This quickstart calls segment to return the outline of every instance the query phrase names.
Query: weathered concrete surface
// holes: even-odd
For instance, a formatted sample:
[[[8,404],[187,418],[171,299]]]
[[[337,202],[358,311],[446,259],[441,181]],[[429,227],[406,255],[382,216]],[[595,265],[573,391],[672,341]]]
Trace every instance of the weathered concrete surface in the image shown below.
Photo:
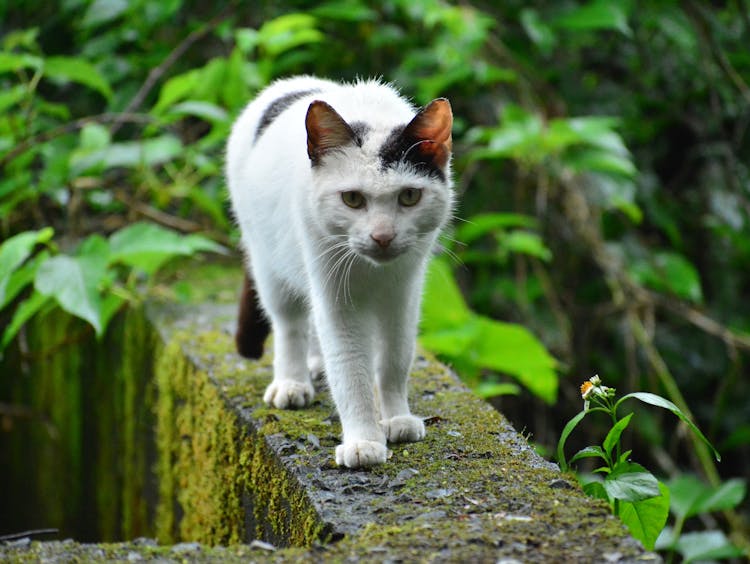
[[[147,314],[157,332],[154,363],[158,499],[155,534],[163,544],[181,543],[178,547],[156,546],[150,541],[108,545],[24,542],[0,548],[0,558],[21,561],[132,561],[138,558],[163,561],[304,561],[555,562],[630,562],[659,560],[655,555],[645,552],[601,502],[586,497],[577,485],[536,454],[501,415],[466,390],[449,370],[428,356],[419,356],[411,378],[411,403],[414,413],[426,418],[427,436],[423,442],[394,446],[388,463],[366,472],[335,468],[332,455],[341,430],[331,401],[323,388],[310,408],[291,412],[264,407],[261,394],[271,377],[270,357],[251,363],[235,355],[232,340],[234,306],[195,306],[151,305]],[[298,547],[271,551],[246,545],[254,539]]]

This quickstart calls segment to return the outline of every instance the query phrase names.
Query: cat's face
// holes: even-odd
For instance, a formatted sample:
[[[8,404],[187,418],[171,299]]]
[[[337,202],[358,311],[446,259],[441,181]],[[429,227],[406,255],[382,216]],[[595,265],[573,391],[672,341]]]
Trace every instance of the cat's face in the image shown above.
[[[375,263],[384,263],[413,250],[424,253],[426,244],[431,244],[435,232],[442,228],[449,218],[452,204],[451,193],[447,184],[420,175],[391,171],[375,175],[377,179],[369,178],[360,171],[350,170],[351,176],[326,175],[328,182],[319,182],[313,198],[313,212],[319,225],[327,236],[327,243],[331,246],[345,247],[361,257]]]
[[[413,251],[420,253],[428,252],[436,234],[448,221],[453,206],[450,179],[450,107],[446,100],[432,102],[406,126],[378,130],[362,124],[350,126],[328,105],[318,107],[321,115],[310,117],[318,101],[312,105],[308,115],[308,150],[313,168],[314,185],[311,191],[311,217],[325,235],[322,247],[337,250],[347,250],[374,264],[382,264]]]

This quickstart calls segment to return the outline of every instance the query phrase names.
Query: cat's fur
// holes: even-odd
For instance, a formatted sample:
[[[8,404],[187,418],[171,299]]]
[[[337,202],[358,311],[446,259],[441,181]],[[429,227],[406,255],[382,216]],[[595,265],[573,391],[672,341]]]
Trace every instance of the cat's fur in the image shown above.
[[[450,164],[452,114],[447,100],[437,99],[418,112],[390,86],[373,80],[342,84],[307,76],[276,81],[247,106],[235,124],[228,142],[226,171],[234,212],[240,227],[249,268],[263,308],[274,330],[274,375],[263,400],[278,408],[298,408],[309,404],[315,395],[310,375],[324,371],[342,423],[343,440],[334,453],[337,464],[352,467],[370,466],[386,461],[386,441],[420,441],[426,433],[422,420],[410,414],[407,397],[407,379],[414,353],[424,271],[439,234],[451,215],[453,199]],[[263,324],[258,324],[253,303],[244,303],[245,318],[238,329],[238,345],[250,354],[259,350],[247,333],[259,326],[260,338],[265,336]],[[244,301],[255,300],[251,288],[244,288]]]

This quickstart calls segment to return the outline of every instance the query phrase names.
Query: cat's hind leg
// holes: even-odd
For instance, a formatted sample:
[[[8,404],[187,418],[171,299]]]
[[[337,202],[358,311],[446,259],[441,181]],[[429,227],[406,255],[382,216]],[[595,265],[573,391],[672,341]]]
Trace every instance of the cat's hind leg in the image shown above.
[[[307,363],[308,370],[311,377],[314,381],[322,379],[324,372],[324,362],[313,318],[311,314],[309,321],[308,340]]]

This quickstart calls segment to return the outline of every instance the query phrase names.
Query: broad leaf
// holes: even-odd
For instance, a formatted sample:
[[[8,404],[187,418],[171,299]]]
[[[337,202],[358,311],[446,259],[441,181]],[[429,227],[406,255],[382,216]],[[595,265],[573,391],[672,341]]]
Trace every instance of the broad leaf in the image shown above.
[[[489,233],[493,233],[499,230],[511,228],[538,228],[538,221],[534,217],[526,215],[513,213],[486,213],[473,216],[469,218],[464,222],[457,226],[455,234],[456,238],[463,243],[470,243],[483,236]]]
[[[483,381],[477,386],[473,390],[474,393],[481,398],[486,399],[504,395],[517,395],[521,392],[519,386],[508,382],[504,383]]]
[[[682,554],[685,563],[697,561],[706,561],[722,559],[737,558],[743,556],[744,552],[739,548],[733,545],[722,531],[718,530],[683,533],[678,539],[675,547],[678,552]]]
[[[625,8],[620,0],[595,0],[578,7],[557,18],[552,24],[558,27],[574,30],[604,30],[609,29],[618,31],[629,37],[633,34],[628,24]]]
[[[599,499],[610,502],[609,498],[606,491],[603,486],[602,482],[595,480],[582,484],[583,491],[588,495],[594,498]]]
[[[36,272],[35,287],[38,292],[46,296],[53,297],[64,310],[89,322],[95,329],[97,336],[101,336],[104,328],[102,321],[101,301],[98,289],[98,285],[105,272],[105,265],[98,261],[80,257],[72,257],[65,255],[60,255],[51,258],[43,263]]]
[[[90,151],[75,151],[71,157],[71,169],[76,176],[94,167],[112,168],[119,167],[151,166],[161,164],[172,160],[182,153],[183,149],[180,139],[168,134],[159,137],[137,141],[114,143],[101,149]]]
[[[43,59],[35,56],[23,53],[16,53],[0,52],[0,73],[11,72],[16,72],[25,68],[30,68],[39,69],[43,64]]]
[[[557,362],[548,352],[542,343],[529,331],[524,326],[497,321],[479,316],[479,335],[472,352],[472,358],[477,365],[510,374],[533,393],[548,403],[554,403],[557,396],[557,388],[558,380],[556,372]]]
[[[618,515],[633,536],[641,542],[647,550],[653,550],[657,539],[663,529],[668,517],[670,502],[669,489],[663,484],[659,482],[658,487],[661,495],[635,502],[622,501],[619,505]]]
[[[128,0],[94,0],[89,5],[84,15],[81,25],[85,28],[93,28],[111,21],[117,18],[128,9]]]
[[[422,309],[421,326],[424,332],[431,332],[443,330],[454,330],[459,326],[468,322],[471,318],[472,314],[466,304],[449,266],[445,260],[437,258],[431,261],[427,272]]]
[[[611,499],[615,499],[633,502],[648,499],[660,495],[659,483],[653,475],[640,465],[633,463],[624,463],[616,466],[606,477],[604,481],[604,487]]]
[[[671,510],[678,518],[685,519],[702,514],[736,507],[743,500],[746,493],[746,485],[744,480],[738,479],[732,479],[722,483],[716,487],[710,486],[695,476],[686,474],[670,480],[667,484],[670,490],[672,501]]]
[[[28,231],[20,233],[4,241],[0,247],[0,309],[14,297],[8,289],[12,275],[20,265],[24,263],[32,253],[35,246],[40,243],[45,243],[49,241],[54,234],[54,230],[48,227],[38,231]]]
[[[621,403],[630,398],[635,398],[645,403],[666,409],[670,411],[689,426],[694,433],[711,449],[717,461],[721,460],[720,454],[697,427],[675,404],[658,395],[646,392],[635,392],[623,396],[616,404],[615,408],[619,407]]]
[[[606,461],[607,458],[602,448],[598,446],[589,446],[580,450],[572,457],[568,463],[572,464],[577,461],[584,458],[589,458],[596,457],[601,458]]]
[[[4,331],[2,337],[0,344],[0,350],[3,350],[13,339],[24,324],[47,304],[51,302],[51,298],[42,294],[35,290],[28,298],[21,302],[14,312],[13,318]]]
[[[224,248],[207,238],[199,235],[184,236],[174,231],[149,223],[140,222],[117,231],[110,238],[110,262],[120,262],[136,268],[150,275],[169,259],[178,256],[188,256],[198,251],[224,252]]]
[[[673,252],[661,251],[649,256],[648,260],[640,260],[630,265],[629,272],[638,282],[660,292],[667,292],[696,303],[700,303],[703,299],[700,276],[694,265],[681,255]]]
[[[0,310],[18,296],[29,284],[33,283],[38,269],[41,264],[50,257],[49,251],[45,250],[40,252],[26,262],[11,274],[4,285],[0,284]]]
[[[111,98],[113,93],[109,84],[102,74],[92,65],[81,58],[73,57],[58,56],[45,59],[44,64],[44,75],[50,78],[62,81],[70,81],[82,84],[99,92],[107,99]]]

